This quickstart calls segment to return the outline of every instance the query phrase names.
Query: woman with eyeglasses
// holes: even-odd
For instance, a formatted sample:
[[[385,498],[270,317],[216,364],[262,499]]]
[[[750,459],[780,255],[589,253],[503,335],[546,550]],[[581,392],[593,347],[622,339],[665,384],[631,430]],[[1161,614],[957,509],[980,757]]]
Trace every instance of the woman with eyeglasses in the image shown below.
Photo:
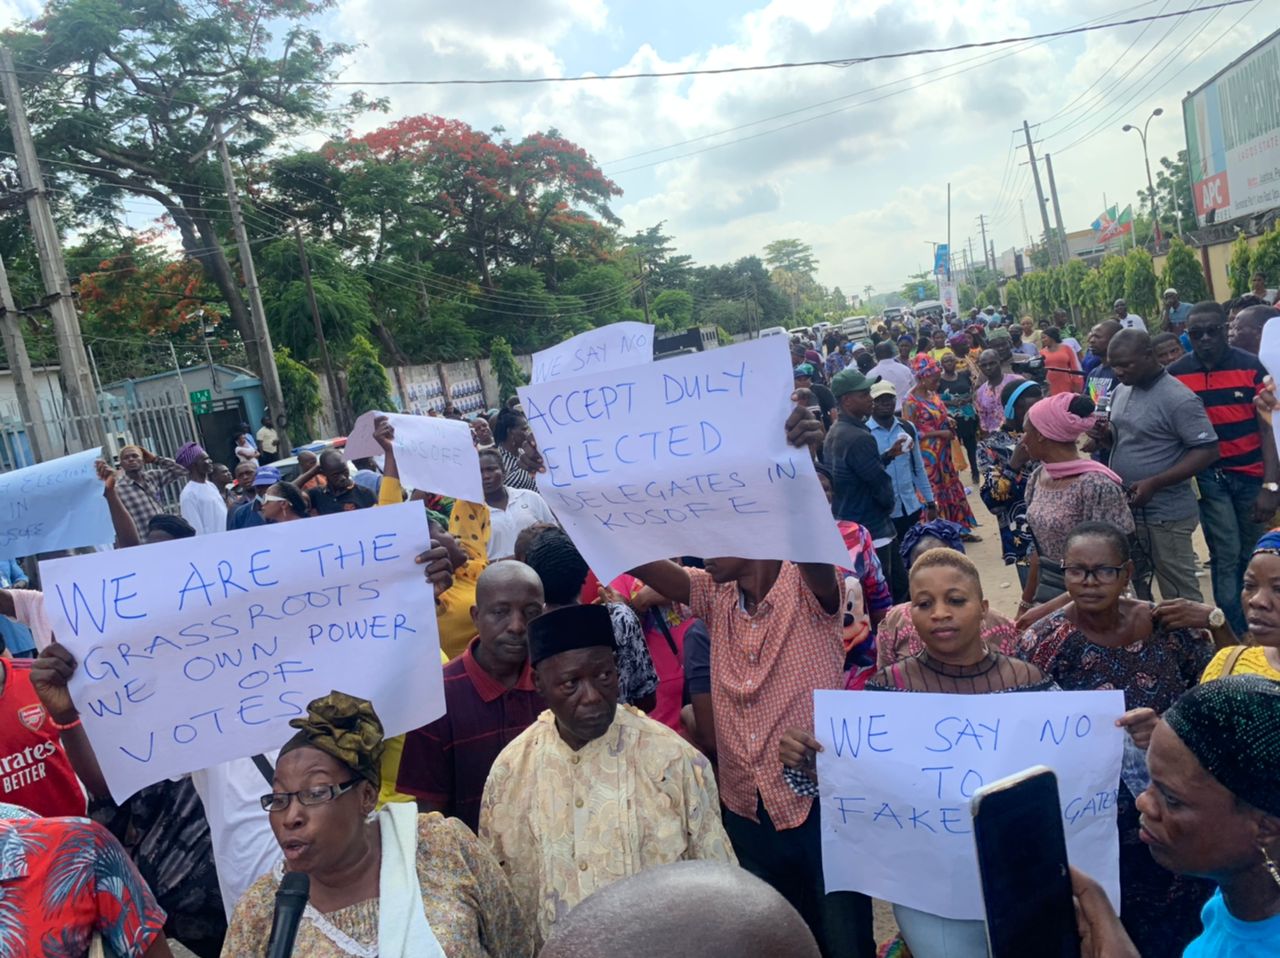
[[[1127,711],[1118,723],[1129,731],[1139,748],[1146,748],[1159,717],[1184,692],[1196,685],[1215,648],[1206,630],[1166,627],[1153,612],[1153,604],[1126,596],[1133,570],[1127,534],[1109,523],[1084,522],[1068,533],[1062,570],[1070,602],[1034,624],[1019,640],[1016,654],[1050,675],[1063,690],[1119,689],[1124,692]],[[1199,911],[1213,888],[1198,879],[1174,876],[1157,865],[1141,842],[1135,797],[1122,781],[1117,797],[1120,844],[1121,912],[1126,929],[1143,955],[1176,956],[1201,930]]]
[[[297,958],[399,958],[529,956],[533,947],[514,895],[497,861],[461,821],[435,813],[419,815],[414,804],[390,804],[375,813],[384,730],[370,702],[335,691],[309,704],[306,716],[289,722],[298,732],[281,748],[270,793],[261,798],[283,856],[272,871],[255,882],[236,905],[222,954],[226,958],[258,958],[271,934],[275,896],[285,872],[302,872],[310,877],[309,897],[292,953]]]
[[[267,523],[272,524],[306,518],[310,515],[310,505],[306,496],[292,482],[283,481],[269,487],[263,499],[261,514]]]

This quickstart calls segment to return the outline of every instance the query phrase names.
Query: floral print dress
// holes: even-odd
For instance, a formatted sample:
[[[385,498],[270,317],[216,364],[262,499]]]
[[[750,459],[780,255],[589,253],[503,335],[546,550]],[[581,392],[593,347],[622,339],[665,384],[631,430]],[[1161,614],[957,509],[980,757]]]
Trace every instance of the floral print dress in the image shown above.
[[[977,521],[968,503],[964,488],[953,460],[950,440],[935,437],[925,438],[924,433],[951,429],[947,409],[938,393],[921,394],[913,389],[903,401],[903,415],[917,427],[922,458],[935,498],[939,516],[970,528],[976,527]]]
[[[1207,631],[1192,629],[1154,630],[1150,636],[1118,649],[1092,642],[1067,615],[1070,605],[1037,622],[1018,640],[1017,656],[1038,666],[1064,690],[1120,689],[1124,692],[1126,709],[1145,707],[1162,714],[1179,696],[1196,684],[1213,655],[1213,643]],[[1117,798],[1120,850],[1121,915],[1124,926],[1143,956],[1177,956],[1201,932],[1200,909],[1215,887],[1208,881],[1175,875],[1157,864],[1139,838],[1139,818],[1134,797],[1121,781]]]

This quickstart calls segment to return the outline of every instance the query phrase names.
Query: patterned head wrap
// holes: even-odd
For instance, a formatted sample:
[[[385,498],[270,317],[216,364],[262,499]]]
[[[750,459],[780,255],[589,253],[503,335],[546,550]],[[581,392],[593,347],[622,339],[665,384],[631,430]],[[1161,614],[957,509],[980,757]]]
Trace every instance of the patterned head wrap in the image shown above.
[[[384,747],[384,732],[382,724],[370,702],[333,690],[329,695],[314,700],[307,706],[307,716],[290,720],[290,726],[299,730],[281,750],[281,755],[300,747],[312,747],[323,751],[377,787],[381,785],[380,762]]]
[[[180,466],[184,468],[189,469],[196,460],[207,453],[202,446],[194,442],[187,442],[178,451],[175,457],[175,462]]]
[[[1280,555],[1280,528],[1276,528],[1268,531],[1261,536],[1257,543],[1253,552],[1253,555],[1263,554]]]
[[[967,347],[971,345],[971,338],[965,333],[956,333],[947,338],[947,345],[953,348],[959,346]]]
[[[911,362],[911,367],[912,371],[918,380],[934,375],[939,375],[943,372],[939,362],[927,354],[921,353],[916,356]]]
[[[1280,683],[1252,674],[1240,674],[1204,682],[1185,693],[1165,713],[1163,718],[1209,773],[1237,797],[1271,815],[1280,815],[1280,789],[1275,785],[1280,778]]]
[[[914,524],[903,534],[900,547],[900,551],[906,565],[910,566],[912,553],[922,538],[935,538],[942,542],[945,547],[961,553],[965,552],[962,536],[966,531],[965,527],[949,520],[939,519],[927,522]]]

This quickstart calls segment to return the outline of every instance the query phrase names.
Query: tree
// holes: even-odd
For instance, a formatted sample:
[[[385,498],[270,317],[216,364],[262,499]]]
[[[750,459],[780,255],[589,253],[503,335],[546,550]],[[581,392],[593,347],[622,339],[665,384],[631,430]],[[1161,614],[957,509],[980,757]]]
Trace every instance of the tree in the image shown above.
[[[350,46],[327,42],[307,22],[333,4],[331,0],[223,0],[212,5],[186,0],[61,0],[47,6],[42,17],[5,37],[25,71],[22,76],[39,154],[69,164],[66,173],[87,186],[79,195],[98,214],[119,222],[119,200],[129,194],[158,202],[180,232],[184,249],[200,263],[228,306],[231,321],[244,342],[251,367],[261,370],[263,361],[237,275],[226,255],[220,236],[226,220],[222,176],[215,156],[220,126],[230,138],[229,146],[241,162],[259,159],[276,142],[337,120],[325,82]]]
[[[1249,279],[1251,284],[1252,275],[1260,271],[1266,275],[1268,283],[1276,281],[1280,276],[1280,223],[1273,229],[1259,237],[1250,259]]]
[[[273,342],[288,348],[292,356],[305,363],[321,356],[297,244],[292,235],[258,248],[256,254],[262,297]],[[324,335],[331,350],[341,354],[351,347],[357,337],[368,337],[374,324],[371,302],[372,291],[365,277],[345,263],[334,248],[327,244],[313,242],[306,245],[314,293]]]
[[[1005,287],[1005,302],[1008,306],[1011,314],[1015,317],[1020,317],[1023,313],[1023,299],[1022,284],[1016,279],[1010,279]]]
[[[980,291],[979,297],[983,307],[989,305],[996,306],[1001,303],[1000,289],[997,283],[991,282]]]
[[[657,325],[660,329],[670,331],[679,331],[687,328],[693,324],[694,300],[691,294],[682,290],[665,290],[656,297],[652,305],[652,310],[658,321]]]
[[[1179,239],[1175,237],[1171,241],[1165,264],[1161,273],[1160,284],[1163,288],[1172,288],[1178,291],[1180,299],[1188,303],[1194,304],[1210,298],[1201,264],[1194,251]]]
[[[385,370],[372,344],[365,336],[356,336],[344,360],[348,395],[351,407],[357,416],[371,410],[390,410],[393,406],[389,381]]]
[[[812,247],[798,239],[789,238],[772,241],[765,248],[765,261],[772,269],[780,269],[786,272],[803,276],[810,276],[816,269],[818,264],[813,254]]]
[[[315,420],[323,407],[318,376],[304,365],[292,358],[287,348],[275,349],[275,359],[281,382],[289,433],[292,440],[299,444],[307,443],[315,438]]]
[[[1232,244],[1228,268],[1231,296],[1238,297],[1249,291],[1251,281],[1250,263],[1252,252],[1243,231],[1237,231],[1236,237]]]
[[[1125,258],[1125,275],[1124,298],[1130,311],[1152,323],[1158,315],[1157,280],[1152,259],[1145,249],[1138,248],[1130,251]]]
[[[516,361],[510,346],[503,337],[499,336],[494,338],[490,345],[490,362],[493,373],[498,381],[500,400],[504,403],[517,394],[518,387],[527,383],[525,375]]]
[[[649,284],[655,289],[660,290],[685,288],[691,280],[693,264],[691,256],[674,253],[672,238],[662,232],[665,220],[633,235],[628,242],[630,248],[623,251],[623,255],[634,260],[637,253],[643,260]]]
[[[921,272],[909,275],[907,282],[901,287],[901,295],[910,303],[938,298],[938,288],[930,273],[926,272]]]
[[[1126,267],[1127,261],[1125,255],[1109,255],[1104,257],[1099,267],[1105,306],[1108,310],[1112,307],[1116,299],[1126,298]]]

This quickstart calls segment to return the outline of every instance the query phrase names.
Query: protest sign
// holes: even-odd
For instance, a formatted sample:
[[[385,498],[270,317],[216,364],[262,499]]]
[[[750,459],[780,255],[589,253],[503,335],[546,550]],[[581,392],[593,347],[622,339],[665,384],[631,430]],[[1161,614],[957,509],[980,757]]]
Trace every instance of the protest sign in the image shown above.
[[[94,464],[102,452],[95,448],[0,475],[0,558],[16,558],[86,546],[111,544],[115,538],[109,511],[103,496],[103,484],[96,474]]]
[[[645,365],[520,388],[519,395],[548,470],[537,478],[539,490],[594,571],[606,582],[640,563],[676,555],[723,556],[848,564],[849,557],[817,478],[809,451],[787,445],[784,425],[792,409],[793,375],[786,338],[773,337]]]
[[[653,354],[654,325],[627,320],[584,332],[552,347],[533,354],[531,383],[537,384],[572,378],[585,374],[614,370],[652,362]]]
[[[821,804],[822,857],[827,891],[852,890],[947,918],[983,919],[984,913],[969,802],[979,787],[1040,763],[1056,772],[1069,861],[1101,883],[1115,907],[1119,907],[1119,841],[1115,815],[1125,733],[1113,724],[1126,708],[1121,690],[1060,692],[1017,692],[983,695],[826,691],[815,691],[815,737],[824,745],[816,760]]]
[[[334,689],[371,700],[389,737],[416,728],[444,714],[443,687],[433,593],[414,557],[430,540],[422,505],[408,503],[262,527],[252,533],[231,532],[41,563],[47,609],[55,634],[79,661],[69,688],[114,798],[119,802],[151,783],[281,746],[293,733],[287,721],[303,714],[309,701]]]
[[[395,430],[395,455],[401,482],[410,487],[474,502],[483,502],[478,454],[475,448],[469,426],[464,422],[444,418],[369,411],[359,417],[353,427],[345,448],[347,457],[352,460],[368,457],[382,458],[382,448],[373,437],[375,416],[387,416]]]
[[[1259,358],[1274,382],[1280,382],[1280,321],[1274,318],[1266,322],[1263,329],[1259,351]],[[1280,416],[1273,413],[1270,417],[1272,430],[1279,444],[1280,442]]]

